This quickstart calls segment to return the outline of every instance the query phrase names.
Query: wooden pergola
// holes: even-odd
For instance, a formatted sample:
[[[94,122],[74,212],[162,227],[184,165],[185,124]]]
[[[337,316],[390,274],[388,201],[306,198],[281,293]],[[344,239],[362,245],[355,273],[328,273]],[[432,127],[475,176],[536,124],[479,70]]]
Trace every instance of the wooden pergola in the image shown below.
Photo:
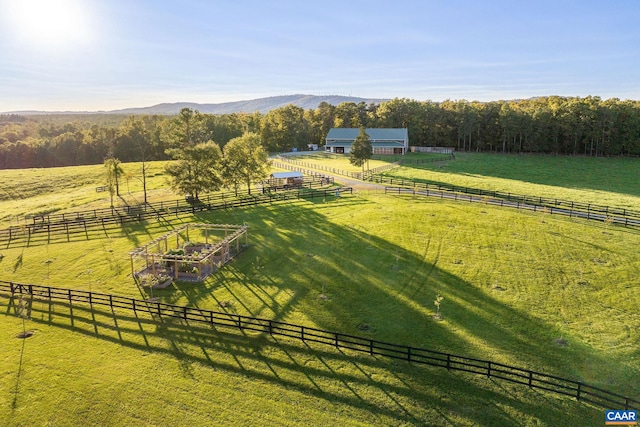
[[[248,244],[247,225],[216,224],[197,223],[195,224],[186,224],[173,230],[130,252],[132,274],[135,278],[145,274],[172,276],[175,280],[192,281],[202,281],[209,275],[233,258]],[[244,237],[244,245],[240,245]],[[195,240],[191,241],[190,234]]]

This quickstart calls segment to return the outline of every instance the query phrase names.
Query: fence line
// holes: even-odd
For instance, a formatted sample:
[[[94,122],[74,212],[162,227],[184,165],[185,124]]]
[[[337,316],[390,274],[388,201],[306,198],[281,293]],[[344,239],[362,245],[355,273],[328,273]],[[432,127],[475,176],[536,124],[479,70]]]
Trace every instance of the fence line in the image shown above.
[[[401,163],[404,164],[418,164],[438,162],[446,161],[451,160],[455,160],[455,154],[451,151],[450,154],[446,156],[442,157],[425,158],[419,159],[413,159],[405,158],[401,159]]]
[[[60,288],[0,281],[0,293],[13,297],[17,294],[65,302],[71,305],[74,302],[87,303],[91,306],[98,305],[145,313],[154,316],[175,318],[203,323],[217,327],[222,327],[286,337],[371,355],[403,360],[409,362],[480,375],[563,395],[604,408],[640,408],[640,400],[618,394],[580,382],[500,363],[421,348],[389,343],[366,338],[266,319],[158,302],[153,302],[114,295]]]
[[[629,227],[640,227],[640,211],[614,207],[535,196],[520,195],[508,193],[442,184],[434,184],[381,176],[372,176],[369,181],[382,184],[389,184],[398,187],[386,187],[385,192],[396,193],[408,193],[485,203],[501,206],[509,206],[530,209],[543,208],[552,213],[578,217],[623,225]]]
[[[309,174],[318,170],[338,175],[346,176],[354,179],[365,180],[374,175],[400,166],[401,160],[362,172],[345,171],[345,170],[311,162],[300,160],[294,157],[286,156],[280,156],[273,163],[274,166],[290,170],[295,170]],[[295,165],[300,167],[293,167],[290,165]]]
[[[447,147],[430,147],[414,146],[409,147],[409,148],[411,152],[432,153],[442,153],[440,154],[448,153],[453,154],[454,150],[453,148]]]
[[[66,235],[68,241],[72,234],[88,234],[90,230],[100,229],[105,230],[110,228],[119,227],[126,223],[139,222],[146,219],[160,219],[169,216],[178,216],[182,214],[194,214],[198,212],[238,207],[251,206],[289,200],[323,198],[353,192],[350,187],[335,188],[318,190],[310,188],[291,191],[271,191],[258,194],[248,194],[240,193],[239,197],[225,193],[204,196],[196,202],[189,202],[181,200],[151,203],[138,206],[127,206],[120,208],[83,211],[67,214],[49,215],[38,217],[33,217],[33,222],[0,230],[0,241],[10,243],[15,240],[24,239],[28,241],[35,235],[44,235],[49,240],[56,235]]]

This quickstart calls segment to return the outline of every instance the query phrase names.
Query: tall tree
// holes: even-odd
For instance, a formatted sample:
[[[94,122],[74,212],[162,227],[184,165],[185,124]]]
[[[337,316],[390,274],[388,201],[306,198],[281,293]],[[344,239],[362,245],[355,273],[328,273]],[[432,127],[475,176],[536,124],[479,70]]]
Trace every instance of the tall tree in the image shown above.
[[[141,162],[141,168],[143,189],[144,203],[147,203],[146,172],[146,164],[150,159],[151,148],[150,133],[146,128],[145,122],[141,119],[131,115],[124,124],[120,127],[119,132],[118,140],[122,143],[126,144],[139,153],[134,157]]]
[[[364,127],[361,127],[360,130],[359,135],[357,136],[352,144],[350,151],[350,163],[355,166],[361,166],[364,175],[364,168],[365,162],[368,166],[369,161],[372,156],[372,146],[369,135],[366,132]]]
[[[255,133],[247,133],[229,141],[224,148],[224,171],[225,181],[235,189],[236,193],[240,183],[246,184],[248,193],[251,194],[251,184],[267,176],[269,167],[268,154],[262,145],[261,140],[259,135]]]
[[[206,191],[215,191],[222,187],[223,181],[221,172],[222,166],[222,152],[219,146],[213,140],[208,142],[182,148],[171,152],[177,160],[169,164],[165,169],[166,172],[169,176],[169,182],[171,186],[175,191],[179,191],[197,200],[200,194]]]
[[[345,128],[356,128],[366,126],[366,123],[362,123],[361,121],[366,115],[366,110],[363,115],[363,109],[367,110],[363,102],[361,106],[352,102],[342,102],[334,109],[334,127]]]
[[[106,176],[108,188],[110,195],[110,199],[111,208],[115,207],[114,206],[113,201],[114,192],[117,196],[120,196],[119,191],[119,178],[124,172],[121,166],[120,160],[110,155],[104,162],[106,172]]]
[[[304,116],[304,109],[291,104],[280,108],[269,111],[263,118],[261,129],[261,134],[262,140],[268,151],[275,152],[289,151],[293,148],[305,148],[309,141],[309,137],[308,124]]]

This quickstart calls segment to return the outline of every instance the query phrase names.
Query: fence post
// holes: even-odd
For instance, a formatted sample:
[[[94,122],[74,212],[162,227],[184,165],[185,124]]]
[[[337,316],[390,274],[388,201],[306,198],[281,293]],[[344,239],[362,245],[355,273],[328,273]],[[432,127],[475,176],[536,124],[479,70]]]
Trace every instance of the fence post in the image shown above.
[[[447,354],[447,364],[446,366],[447,370],[450,370],[451,366],[451,355],[449,354]]]
[[[489,361],[488,364],[487,374],[487,378],[490,378],[491,376],[491,361]]]
[[[529,387],[533,387],[532,384],[533,376],[533,372],[531,371],[529,371],[528,385]]]
[[[407,347],[407,360],[410,364],[411,360],[411,347],[409,347],[411,346]]]
[[[576,396],[576,398],[579,402],[580,398],[582,382],[578,382]]]

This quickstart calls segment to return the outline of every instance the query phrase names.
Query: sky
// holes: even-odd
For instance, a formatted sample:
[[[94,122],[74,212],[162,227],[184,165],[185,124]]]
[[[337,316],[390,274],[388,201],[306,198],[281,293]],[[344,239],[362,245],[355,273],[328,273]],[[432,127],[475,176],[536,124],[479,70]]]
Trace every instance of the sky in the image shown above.
[[[0,0],[0,112],[28,110],[65,111],[96,111],[149,106],[165,102],[216,103],[292,94],[359,96],[365,98],[408,98],[418,100],[462,99],[484,101],[525,98],[550,95],[631,99],[640,100],[640,3],[636,0],[591,1],[539,0],[534,1],[420,0],[367,1],[161,0]]]

